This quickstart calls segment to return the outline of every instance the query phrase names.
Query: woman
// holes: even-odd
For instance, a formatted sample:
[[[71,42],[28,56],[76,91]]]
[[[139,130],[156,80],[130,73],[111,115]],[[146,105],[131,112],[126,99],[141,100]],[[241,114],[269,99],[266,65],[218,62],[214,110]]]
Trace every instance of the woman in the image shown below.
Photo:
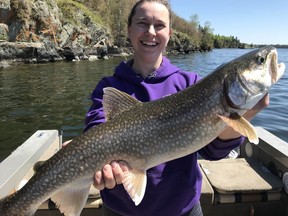
[[[171,24],[171,16],[169,4],[165,1],[157,0],[140,0],[134,6],[128,19],[128,34],[134,49],[134,55],[133,59],[127,62],[122,62],[117,67],[113,76],[104,78],[97,85],[91,96],[93,103],[88,113],[85,121],[86,125],[85,131],[92,127],[105,121],[102,105],[103,88],[111,86],[127,93],[135,97],[139,100],[143,102],[154,100],[177,92],[184,89],[189,86],[195,84],[200,78],[197,74],[183,71],[170,63],[168,59],[162,55],[166,47],[172,33]],[[103,210],[103,215],[147,216],[154,215],[160,216],[199,215],[203,215],[199,201],[201,193],[202,178],[197,161],[197,156],[198,152],[204,159],[215,160],[226,157],[230,151],[241,144],[244,138],[232,129],[228,128],[219,135],[220,136],[202,149],[197,152],[182,158],[165,163],[152,168],[147,171],[147,186],[144,198],[139,206],[135,206],[133,202],[130,198],[121,184],[122,180],[123,172],[129,170],[128,166],[124,163],[120,163],[115,161],[104,166],[102,171],[95,173],[95,187],[101,190],[101,195],[104,203]],[[250,119],[265,106],[269,104],[268,95],[254,108],[245,114],[246,119]]]

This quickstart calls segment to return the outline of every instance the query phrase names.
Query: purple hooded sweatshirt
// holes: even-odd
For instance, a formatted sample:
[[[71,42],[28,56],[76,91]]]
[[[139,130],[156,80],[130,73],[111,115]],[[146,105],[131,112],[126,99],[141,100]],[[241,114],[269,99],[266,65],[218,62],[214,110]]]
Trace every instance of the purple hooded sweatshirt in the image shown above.
[[[147,185],[144,197],[141,203],[137,207],[133,202],[125,190],[122,185],[117,185],[113,190],[105,189],[101,191],[101,196],[106,207],[124,216],[148,216],[152,215],[163,216],[180,216],[190,211],[199,200],[201,193],[202,177],[197,160],[198,152],[204,159],[213,160],[220,159],[227,156],[231,150],[240,145],[243,141],[243,137],[227,141],[223,141],[216,139],[205,147],[194,153],[189,155],[157,166],[152,168],[147,171]],[[135,73],[131,67],[133,60],[127,62],[122,62],[117,66],[113,76],[103,78],[98,84],[92,94],[91,98],[93,103],[88,112],[85,121],[86,126],[85,131],[93,126],[105,122],[102,104],[103,88],[110,86],[116,88],[129,94],[143,102],[155,100],[170,95],[186,88],[191,85],[195,84],[200,78],[196,73],[183,71],[171,64],[168,58],[164,57],[161,66],[147,78],[143,78]]]

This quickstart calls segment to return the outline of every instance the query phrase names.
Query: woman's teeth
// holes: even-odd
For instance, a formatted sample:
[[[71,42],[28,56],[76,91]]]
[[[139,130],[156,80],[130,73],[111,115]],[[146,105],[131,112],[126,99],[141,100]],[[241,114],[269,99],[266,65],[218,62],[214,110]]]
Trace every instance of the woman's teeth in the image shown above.
[[[155,42],[146,42],[142,41],[143,44],[149,46],[156,46],[158,44]]]

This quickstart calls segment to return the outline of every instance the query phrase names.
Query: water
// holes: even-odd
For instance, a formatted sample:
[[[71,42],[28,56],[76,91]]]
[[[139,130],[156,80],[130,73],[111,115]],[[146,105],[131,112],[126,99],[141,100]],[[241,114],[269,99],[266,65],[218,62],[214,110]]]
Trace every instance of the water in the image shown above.
[[[115,67],[122,59],[117,58],[109,60],[92,62],[66,62],[31,65],[22,65],[10,67],[0,71],[0,161],[6,157],[16,148],[20,145],[37,130],[56,129],[64,131],[63,139],[68,140],[80,134],[84,126],[83,121],[87,110],[91,104],[89,99],[90,95],[98,81],[104,76],[111,75]],[[286,109],[288,102],[288,95],[287,91],[288,81],[288,49],[278,49],[279,61],[285,63],[287,67],[286,72],[280,81],[274,86],[270,92],[270,106],[258,114],[252,122],[255,125],[261,126],[282,139],[288,142],[288,109]],[[204,76],[220,65],[249,51],[241,49],[216,49],[211,52],[205,53],[198,53],[186,55],[170,56],[171,62],[183,69],[190,71],[195,71]]]

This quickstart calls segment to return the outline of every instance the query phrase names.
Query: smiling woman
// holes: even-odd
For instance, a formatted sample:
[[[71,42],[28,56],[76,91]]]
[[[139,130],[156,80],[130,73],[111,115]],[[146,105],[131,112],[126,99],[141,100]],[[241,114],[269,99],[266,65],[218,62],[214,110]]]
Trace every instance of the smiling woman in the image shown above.
[[[143,77],[146,77],[152,72],[159,67],[162,61],[162,54],[166,47],[171,35],[172,31],[170,24],[170,12],[165,5],[157,3],[156,1],[147,1],[143,3],[140,0],[134,7],[128,19],[128,35],[131,41],[132,45],[134,49],[134,60],[132,68],[135,72],[139,74]],[[134,12],[137,8],[137,13]]]

